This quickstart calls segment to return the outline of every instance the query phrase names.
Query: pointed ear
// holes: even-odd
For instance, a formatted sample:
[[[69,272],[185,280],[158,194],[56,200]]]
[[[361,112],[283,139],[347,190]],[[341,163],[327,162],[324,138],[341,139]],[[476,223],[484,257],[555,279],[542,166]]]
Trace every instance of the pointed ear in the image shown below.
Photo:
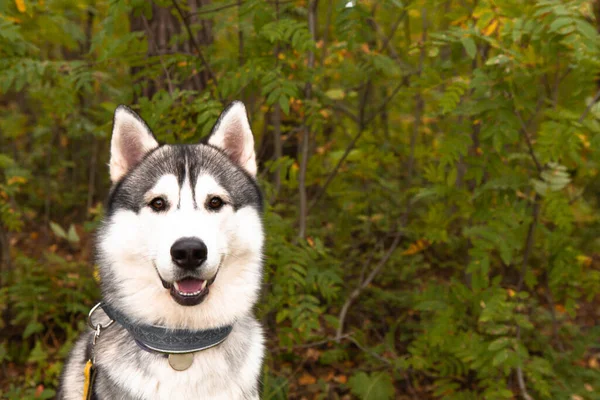
[[[133,111],[126,106],[120,105],[115,112],[111,143],[111,154],[109,168],[112,183],[116,183],[130,170],[140,162],[147,153],[159,146],[159,145],[150,130],[142,119]]]
[[[232,161],[243,168],[253,176],[256,176],[257,169],[253,135],[251,129],[244,104],[237,100],[227,107],[220,116],[208,140],[208,144],[221,149],[229,156]]]

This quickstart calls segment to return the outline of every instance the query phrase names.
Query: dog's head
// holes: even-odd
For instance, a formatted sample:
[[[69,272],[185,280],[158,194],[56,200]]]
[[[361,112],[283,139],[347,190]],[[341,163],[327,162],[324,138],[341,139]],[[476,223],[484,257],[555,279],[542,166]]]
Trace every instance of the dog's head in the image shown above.
[[[263,200],[255,179],[257,169],[254,148],[254,142],[244,105],[236,101],[224,111],[205,144],[185,145],[159,145],[147,125],[130,109],[120,106],[115,113],[111,144],[110,175],[113,184],[107,205],[107,214],[97,239],[104,299],[139,321],[196,329],[226,324],[250,311],[257,298],[260,285],[263,238],[261,216]]]

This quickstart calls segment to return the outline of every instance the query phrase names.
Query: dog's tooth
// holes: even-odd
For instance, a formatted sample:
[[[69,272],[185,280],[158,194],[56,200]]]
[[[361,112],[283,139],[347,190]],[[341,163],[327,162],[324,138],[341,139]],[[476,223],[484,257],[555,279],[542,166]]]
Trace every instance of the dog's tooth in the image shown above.
[[[176,280],[173,284],[175,288],[179,293],[180,291],[179,286],[177,281]]]
[[[201,286],[201,287],[200,291],[204,290],[207,284],[207,282],[208,281],[204,280]]]

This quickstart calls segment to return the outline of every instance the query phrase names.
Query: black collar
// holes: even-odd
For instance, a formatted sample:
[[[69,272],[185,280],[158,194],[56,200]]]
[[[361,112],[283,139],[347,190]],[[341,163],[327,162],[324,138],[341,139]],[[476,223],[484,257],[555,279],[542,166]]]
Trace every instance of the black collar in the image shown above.
[[[109,318],[115,321],[125,328],[133,337],[140,347],[147,348],[160,353],[176,354],[181,353],[191,353],[207,349],[215,346],[223,342],[232,331],[234,325],[228,325],[216,328],[203,330],[171,329],[160,326],[137,324],[132,323],[130,319],[114,308],[103,302],[101,306]]]

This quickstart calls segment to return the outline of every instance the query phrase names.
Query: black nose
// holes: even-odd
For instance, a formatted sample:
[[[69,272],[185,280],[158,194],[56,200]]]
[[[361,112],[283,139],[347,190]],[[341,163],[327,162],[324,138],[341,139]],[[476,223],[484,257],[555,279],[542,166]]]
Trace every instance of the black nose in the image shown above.
[[[207,259],[207,248],[203,241],[197,238],[183,238],[176,241],[172,246],[170,250],[173,262],[178,266],[185,269],[193,269],[198,267]]]

